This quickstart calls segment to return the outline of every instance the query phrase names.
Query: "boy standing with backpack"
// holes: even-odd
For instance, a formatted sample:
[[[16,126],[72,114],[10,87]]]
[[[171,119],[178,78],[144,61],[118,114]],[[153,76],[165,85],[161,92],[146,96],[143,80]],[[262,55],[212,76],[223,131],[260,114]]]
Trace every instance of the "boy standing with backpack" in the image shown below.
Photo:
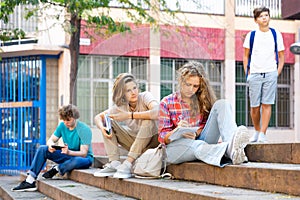
[[[282,71],[284,64],[284,48],[283,39],[281,33],[278,31],[269,27],[270,17],[270,10],[265,7],[255,8],[253,12],[254,16],[254,20],[258,25],[258,29],[254,31],[249,32],[246,37],[243,45],[244,49],[243,64],[246,75],[247,82],[249,85],[249,95],[250,101],[252,122],[254,126],[255,132],[250,139],[250,142],[260,142],[264,143],[267,142],[266,137],[266,133],[271,116],[271,112],[272,106],[275,102],[275,98],[277,89],[277,79]]]

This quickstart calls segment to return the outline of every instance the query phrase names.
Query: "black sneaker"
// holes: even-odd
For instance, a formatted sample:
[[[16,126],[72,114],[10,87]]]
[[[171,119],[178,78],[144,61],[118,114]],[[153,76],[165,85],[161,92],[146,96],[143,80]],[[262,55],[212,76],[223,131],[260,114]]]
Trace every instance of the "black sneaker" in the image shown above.
[[[11,191],[36,191],[37,189],[35,182],[34,182],[31,184],[27,182],[26,181],[25,179],[23,182],[22,182],[17,186],[11,189]]]
[[[58,169],[57,171],[54,165],[51,169],[43,174],[42,177],[46,179],[50,179],[58,173]]]

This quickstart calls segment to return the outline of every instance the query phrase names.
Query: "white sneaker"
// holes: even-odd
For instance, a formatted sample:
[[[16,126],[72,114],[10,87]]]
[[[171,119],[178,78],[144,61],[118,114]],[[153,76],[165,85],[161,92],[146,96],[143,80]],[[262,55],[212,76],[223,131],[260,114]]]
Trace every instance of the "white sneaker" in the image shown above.
[[[248,130],[245,126],[239,126],[236,131],[233,138],[231,146],[231,159],[233,164],[235,165],[240,164],[248,160],[245,154],[244,149],[247,145],[249,141],[249,137]]]
[[[121,166],[121,162],[119,161],[112,161],[112,162],[105,164],[103,169],[100,170],[94,173],[94,176],[99,177],[105,177],[112,176],[116,173],[117,169],[116,169],[120,164]]]
[[[257,140],[258,143],[267,143],[268,142],[265,134],[261,132],[261,134],[260,132]]]
[[[129,161],[125,160],[121,165],[117,167],[117,171],[113,176],[113,178],[117,178],[122,179],[131,178],[132,176],[131,169],[132,165]]]
[[[257,142],[259,136],[259,132],[255,131],[255,132],[252,136],[249,141],[249,142],[253,143],[251,142]]]

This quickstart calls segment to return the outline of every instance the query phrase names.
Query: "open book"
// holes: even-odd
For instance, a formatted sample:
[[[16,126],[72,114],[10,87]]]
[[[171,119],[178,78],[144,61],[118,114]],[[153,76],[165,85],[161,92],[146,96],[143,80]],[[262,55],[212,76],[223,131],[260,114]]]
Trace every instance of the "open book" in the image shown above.
[[[173,133],[169,138],[169,139],[171,142],[179,139],[182,138],[184,133],[192,132],[193,133],[197,131],[198,129],[198,127],[177,127],[176,130],[175,128]]]
[[[104,119],[104,123],[105,129],[108,135],[109,134],[111,133],[112,126],[111,128],[111,121],[112,119],[107,115],[109,114],[105,114]]]

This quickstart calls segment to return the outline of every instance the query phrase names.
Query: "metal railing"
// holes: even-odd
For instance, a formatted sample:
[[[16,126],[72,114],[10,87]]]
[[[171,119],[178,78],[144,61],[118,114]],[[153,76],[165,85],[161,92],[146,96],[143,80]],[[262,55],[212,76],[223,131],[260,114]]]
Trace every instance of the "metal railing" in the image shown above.
[[[189,12],[202,14],[225,15],[225,6],[226,0],[166,0],[167,7],[172,10],[176,10],[178,9],[183,12]],[[253,9],[257,7],[264,6],[268,7],[270,10],[270,14],[272,18],[281,18],[281,0],[235,0],[235,4],[231,6],[235,6],[235,12],[236,16],[240,16],[251,17],[253,16]],[[115,0],[110,2],[110,7],[122,7],[122,4]],[[132,3],[141,3],[144,9],[149,9],[143,2],[142,0],[136,0]]]
[[[236,16],[242,16],[249,17],[253,17],[253,10],[258,7],[263,6],[264,6],[270,9],[270,17],[273,18],[281,18],[281,0],[235,0],[235,12]]]
[[[22,57],[2,58],[0,61],[0,107],[1,119],[0,128],[1,132],[0,137],[0,174],[5,174],[16,175],[18,171],[28,169],[34,156],[36,150],[40,144],[45,144],[46,136],[46,119],[45,121],[46,114],[45,110],[46,100],[46,70],[46,61],[44,56],[26,56]]]

